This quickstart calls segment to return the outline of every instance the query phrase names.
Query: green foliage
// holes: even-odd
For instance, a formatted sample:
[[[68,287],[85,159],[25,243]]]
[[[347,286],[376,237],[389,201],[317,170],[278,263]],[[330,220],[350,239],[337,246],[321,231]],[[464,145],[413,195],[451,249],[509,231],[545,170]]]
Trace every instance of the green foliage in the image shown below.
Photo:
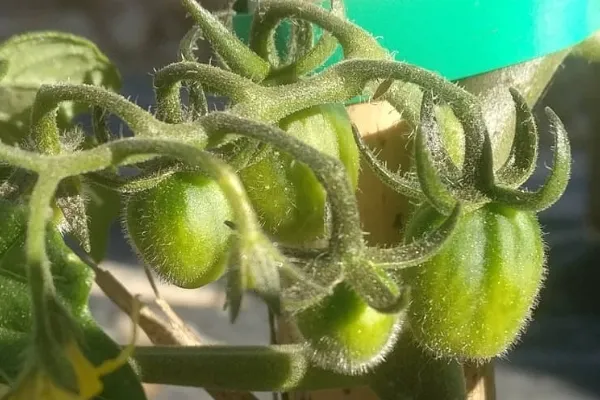
[[[0,242],[0,364],[7,377],[14,380],[26,362],[32,339],[31,334],[31,325],[35,324],[32,313],[32,303],[27,283],[27,264],[25,254],[25,234],[28,214],[25,206],[0,200],[0,217],[3,222],[4,233]],[[62,236],[55,227],[49,225],[46,235],[46,248],[51,267],[51,272],[57,296],[74,320],[75,329],[87,357],[94,363],[99,363],[108,358],[116,356],[120,350],[118,345],[107,336],[93,319],[88,306],[88,300],[93,280],[93,273],[64,242]],[[111,398],[123,397],[135,399],[145,399],[144,393],[131,366],[127,366],[106,378],[104,396]]]

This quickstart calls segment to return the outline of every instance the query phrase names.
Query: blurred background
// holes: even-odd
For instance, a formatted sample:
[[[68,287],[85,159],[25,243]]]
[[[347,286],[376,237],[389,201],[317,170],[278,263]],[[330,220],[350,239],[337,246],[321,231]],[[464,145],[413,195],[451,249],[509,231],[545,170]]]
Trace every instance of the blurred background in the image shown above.
[[[600,187],[594,181],[600,174],[600,66],[569,58],[560,70],[538,108],[550,105],[564,121],[571,136],[574,157],[573,176],[567,192],[557,204],[540,215],[549,248],[549,275],[534,320],[519,344],[508,356],[497,363],[497,381],[498,399],[572,399],[583,400],[600,399]],[[178,0],[0,0],[0,40],[30,30],[59,30],[81,35],[95,42],[119,68],[124,78],[123,94],[129,96],[146,109],[152,105],[153,96],[150,72],[176,60],[178,43],[192,23],[186,19]],[[222,309],[224,298],[221,285],[217,283],[200,290],[187,291],[161,285],[163,294],[180,314],[206,341],[244,344],[268,342],[267,311],[254,298],[246,301],[239,321],[231,327]],[[119,278],[133,293],[142,293],[150,299],[150,291],[141,269],[123,236],[119,225],[115,224],[112,233],[109,258],[103,265]],[[92,305],[94,314],[116,340],[123,342],[129,338],[129,319],[121,313],[95,287]],[[150,397],[156,399],[199,399],[197,389],[149,387]],[[532,187],[544,180],[551,142],[545,137],[541,143],[540,167],[531,182]],[[226,0],[202,0],[203,5],[213,10],[224,9]],[[209,45],[199,43],[199,53],[203,62],[211,58]]]

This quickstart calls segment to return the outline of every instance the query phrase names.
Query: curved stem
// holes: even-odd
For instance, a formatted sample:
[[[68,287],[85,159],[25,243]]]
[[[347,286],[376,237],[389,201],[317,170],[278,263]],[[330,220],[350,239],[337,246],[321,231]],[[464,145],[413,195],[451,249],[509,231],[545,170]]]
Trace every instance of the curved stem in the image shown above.
[[[426,261],[437,253],[451,236],[461,215],[462,207],[458,202],[451,214],[438,228],[410,243],[390,248],[370,250],[370,259],[376,264],[387,269],[398,270],[419,265]]]
[[[291,0],[264,0],[259,3],[259,7],[255,12],[255,16],[251,30],[250,45],[262,56],[266,55],[268,51],[265,45],[271,32],[282,19],[289,18],[304,20],[317,25],[332,34],[340,44],[343,49],[345,58],[385,59],[389,57],[388,52],[380,46],[376,39],[361,28],[310,2],[299,2]]]
[[[314,46],[294,60],[289,64],[273,70],[265,80],[273,80],[279,82],[292,82],[298,77],[309,73],[325,63],[334,53],[338,45],[337,39],[329,32],[325,31]],[[345,14],[344,6],[342,0],[331,0],[331,14],[343,18]]]
[[[416,169],[423,192],[431,204],[440,212],[447,215],[455,206],[456,201],[450,190],[446,187],[442,180],[439,169],[436,165],[430,144],[433,139],[431,137],[438,128],[434,113],[433,92],[426,90],[423,96],[421,110],[420,125],[417,130],[415,141],[415,159]]]
[[[59,104],[66,101],[74,101],[100,107],[120,117],[134,132],[149,136],[157,136],[165,124],[158,121],[149,113],[118,94],[109,91],[101,87],[84,84],[54,84],[52,85],[42,85],[38,91],[32,108],[31,121],[31,134],[39,149],[47,147],[48,138],[54,137],[58,138],[58,129],[56,121],[56,114]],[[49,154],[57,154],[57,152],[49,152]]]
[[[382,182],[394,191],[416,200],[423,200],[424,198],[423,194],[420,189],[419,182],[414,179],[410,174],[406,173],[402,175],[399,173],[394,173],[387,168],[376,156],[371,149],[368,148],[361,135],[353,123],[352,127],[355,141],[362,156],[371,170],[375,173]]]
[[[352,387],[366,384],[365,377],[347,376],[324,370],[311,365],[302,345],[274,345],[270,346],[207,346],[181,347],[169,346],[137,347],[134,354],[134,360],[139,368],[141,380],[148,383],[201,387],[208,389],[247,391],[272,391],[281,392],[298,389],[313,390],[341,387]]]
[[[195,120],[208,112],[208,104],[206,96],[202,86],[199,82],[192,80],[184,82],[184,83],[188,90],[189,102],[189,119]],[[199,26],[193,26],[180,42],[179,50],[181,54],[182,61],[189,61],[196,62],[197,60],[194,51],[196,48],[196,42],[200,39],[202,31]]]
[[[169,123],[178,123],[183,121],[180,94],[180,81],[194,81],[216,94],[226,96],[236,103],[247,102],[252,102],[256,92],[260,91],[261,87],[251,81],[233,73],[209,65],[185,61],[168,65],[157,72],[154,77],[157,105],[157,113]]]
[[[133,177],[124,177],[115,174],[98,172],[92,172],[85,176],[85,179],[110,190],[120,192],[118,193],[130,194],[135,193],[152,188],[163,180],[175,173],[177,169],[173,169],[168,171],[161,170],[159,174],[154,171],[147,173],[143,173]]]
[[[146,137],[157,137],[172,136],[180,140],[193,141],[196,146],[203,147],[207,146],[206,135],[196,124],[186,123],[174,125],[158,121],[148,112],[118,94],[109,91],[101,87],[83,84],[58,84],[54,85],[42,85],[37,93],[32,111],[31,130],[34,140],[42,140],[47,136],[52,136],[59,131],[56,121],[56,112],[60,103],[66,101],[74,101],[99,107],[121,118],[137,136]]]
[[[551,129],[555,137],[554,158],[552,168],[543,185],[535,192],[506,188],[499,185],[492,185],[488,190],[489,195],[492,200],[505,204],[512,207],[539,212],[549,207],[557,201],[562,195],[566,189],[570,177],[571,169],[571,159],[570,144],[568,139],[568,135],[560,119],[550,108],[546,108],[545,111],[550,121]],[[487,140],[487,152],[490,152],[491,146]]]
[[[233,132],[267,143],[281,151],[291,154],[295,159],[309,166],[317,178],[326,190],[328,199],[331,205],[332,223],[332,229],[330,243],[333,259],[340,260],[349,255],[357,256],[364,247],[357,204],[349,179],[341,162],[334,158],[327,156],[276,127],[234,116],[228,113],[216,112],[203,117],[199,122],[210,134],[220,134]]]
[[[407,63],[394,61],[356,59],[342,61],[318,74],[292,84],[263,88],[263,102],[257,105],[239,104],[240,109],[258,116],[263,121],[277,121],[294,112],[319,104],[344,102],[361,94],[368,83],[381,79],[389,79],[413,83],[425,90],[432,90],[442,100],[451,106],[457,117],[463,123],[465,132],[471,132],[466,148],[467,156],[478,160],[484,138],[485,126],[481,110],[476,97],[436,73]]]
[[[504,185],[515,188],[523,184],[528,180],[535,170],[538,153],[538,132],[536,123],[533,114],[524,97],[515,89],[511,87],[510,92],[516,107],[516,129],[509,157],[506,162],[496,173],[496,180]]]
[[[191,15],[195,22],[202,30],[204,37],[208,40],[219,55],[232,70],[241,75],[256,82],[260,82],[266,77],[269,72],[270,68],[269,64],[254,53],[231,32],[215,17],[194,0],[182,0],[182,4]]]

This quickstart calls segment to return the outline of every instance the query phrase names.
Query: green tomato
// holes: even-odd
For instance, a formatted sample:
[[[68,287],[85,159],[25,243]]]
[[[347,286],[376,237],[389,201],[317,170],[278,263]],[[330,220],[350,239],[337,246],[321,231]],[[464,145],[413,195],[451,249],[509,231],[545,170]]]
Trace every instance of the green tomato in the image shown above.
[[[404,313],[392,314],[383,314],[368,306],[355,291],[348,287],[345,283],[338,284],[332,294],[319,303],[296,314],[293,319],[299,335],[306,343],[313,361],[323,368],[346,374],[361,374],[371,369],[382,362],[387,353],[392,350],[404,321]]]
[[[278,241],[293,244],[314,241],[326,235],[326,192],[308,166],[298,162],[291,156],[273,150],[270,154],[260,161],[240,171],[240,176],[252,204],[265,231]],[[312,107],[293,114],[281,121],[280,127],[296,138],[328,155],[339,159],[346,168],[351,183],[355,189],[358,183],[359,163],[359,153],[353,137],[350,119],[343,105],[330,104]]]
[[[488,204],[461,217],[455,232],[434,257],[422,265],[406,270],[405,277],[412,288],[412,301],[409,311],[409,321],[415,336],[420,343],[439,355],[467,359],[487,359],[504,353],[516,340],[529,318],[545,276],[545,260],[541,229],[535,214],[496,204]],[[427,205],[420,207],[408,225],[406,239],[410,240],[430,231],[440,224],[446,218]]]
[[[221,277],[226,267],[232,232],[225,222],[234,219],[225,196],[216,182],[202,173],[180,172],[167,178],[154,187],[135,195],[128,200],[126,207],[125,224],[131,243],[138,253],[142,261],[166,281],[182,288],[196,288],[212,282]]]

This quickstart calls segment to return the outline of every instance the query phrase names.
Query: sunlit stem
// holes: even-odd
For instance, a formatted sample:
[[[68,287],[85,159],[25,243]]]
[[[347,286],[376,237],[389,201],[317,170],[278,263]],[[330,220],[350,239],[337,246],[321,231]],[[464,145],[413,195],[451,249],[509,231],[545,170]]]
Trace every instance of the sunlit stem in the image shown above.
[[[572,160],[568,135],[560,119],[550,108],[546,108],[545,111],[550,121],[551,130],[555,137],[554,157],[551,170],[544,183],[537,191],[531,192],[519,189],[514,189],[505,187],[498,183],[489,188],[487,193],[493,201],[496,201],[515,208],[538,212],[548,208],[560,198],[566,189],[570,177]],[[486,141],[486,151],[490,151],[491,145]]]
[[[180,348],[172,346],[168,347],[139,347],[135,350],[134,359],[139,368],[141,380],[148,383],[201,387],[207,389],[245,391],[270,391],[280,392],[292,390],[313,390],[342,387],[353,387],[365,384],[367,377],[341,375],[318,368],[310,364],[301,345],[275,345],[271,346],[201,346]]]
[[[42,85],[38,91],[33,106],[31,120],[31,134],[39,149],[47,147],[46,142],[55,137],[58,141],[58,128],[56,120],[56,113],[61,102],[73,101],[88,105],[97,106],[121,118],[133,131],[142,133],[151,136],[157,135],[161,130],[163,124],[158,121],[149,113],[120,95],[98,86],[79,84],[54,84],[52,85]],[[48,154],[58,154],[50,150]]]
[[[27,274],[32,302],[33,342],[36,357],[41,361],[48,372],[60,385],[72,385],[74,381],[73,372],[66,358],[63,354],[61,346],[69,333],[69,318],[58,301],[51,271],[51,266],[46,251],[46,228],[52,214],[51,203],[60,180],[57,176],[50,173],[42,173],[38,177],[29,202],[29,216],[26,234],[25,251],[27,266]]]
[[[270,68],[269,64],[254,53],[231,32],[213,15],[194,0],[182,0],[182,4],[191,15],[195,22],[202,30],[203,36],[208,40],[219,55],[233,71],[247,78],[257,82],[261,81],[266,77],[269,72]]]
[[[515,89],[511,87],[510,92],[515,103],[516,113],[515,133],[509,157],[506,163],[496,172],[495,179],[502,184],[507,186],[516,188],[528,180],[535,170],[538,153],[538,134],[537,125],[533,114],[524,97]],[[491,181],[493,181],[494,177],[490,175]],[[490,171],[488,166],[488,171],[493,173],[493,169]]]
[[[256,11],[251,32],[250,45],[261,56],[267,54],[268,50],[265,46],[271,32],[283,18],[290,18],[304,20],[315,24],[332,34],[340,44],[343,49],[345,58],[355,58],[382,59],[389,58],[387,51],[381,47],[375,38],[359,27],[311,2],[300,2],[289,0],[266,0],[260,2]]]
[[[325,31],[314,46],[313,46],[305,52],[300,54],[290,63],[271,72],[266,80],[271,80],[279,82],[293,82],[298,77],[309,73],[325,63],[333,54],[338,45],[337,39],[329,32]],[[331,3],[331,13],[341,18],[343,18],[345,12],[342,0],[333,0]]]
[[[428,200],[437,210],[445,214],[449,214],[455,206],[456,201],[451,193],[442,181],[440,169],[436,164],[432,153],[431,142],[438,139],[432,137],[438,129],[434,111],[433,95],[431,91],[427,90],[424,92],[421,109],[420,124],[417,130],[415,142],[415,161],[417,173],[422,189]]]
[[[154,82],[157,104],[157,113],[161,119],[171,123],[179,123],[183,121],[180,93],[181,81],[196,81],[209,91],[215,94],[225,96],[236,103],[252,100],[252,93],[260,90],[260,86],[247,79],[233,73],[208,65],[195,62],[177,62],[164,67],[155,74]]]
[[[202,86],[199,82],[191,80],[184,83],[187,86],[189,99],[189,107],[188,111],[189,115],[189,119],[194,120],[207,113],[208,113],[208,104],[206,96]],[[193,26],[188,32],[181,41],[179,49],[183,61],[197,61],[194,51],[196,47],[196,42],[200,37],[202,32],[199,26]]]

